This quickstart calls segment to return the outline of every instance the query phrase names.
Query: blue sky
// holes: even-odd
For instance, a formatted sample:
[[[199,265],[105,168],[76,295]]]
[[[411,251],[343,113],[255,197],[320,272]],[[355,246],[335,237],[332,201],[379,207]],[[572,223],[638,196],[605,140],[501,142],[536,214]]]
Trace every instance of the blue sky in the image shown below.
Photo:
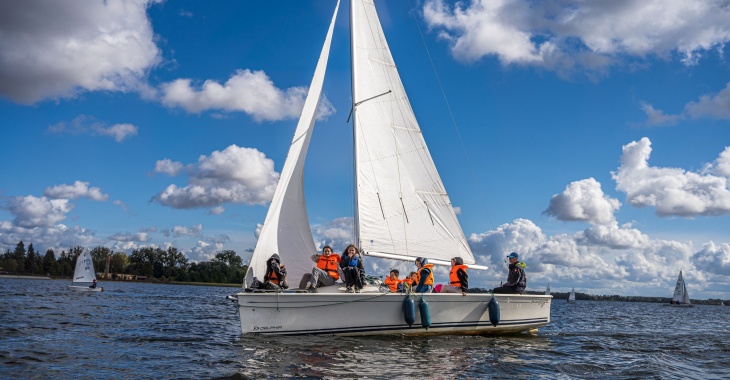
[[[575,288],[588,293],[669,296],[680,268],[684,271],[692,298],[730,298],[730,73],[727,43],[730,39],[730,8],[721,1],[520,2],[516,1],[376,1],[383,27],[425,138],[477,259],[490,270],[472,273],[472,286],[491,287],[505,278],[504,254],[517,250],[527,264],[528,288],[541,289],[549,281],[554,292]],[[220,250],[233,249],[247,260],[283,163],[336,1],[105,1],[67,1],[49,4],[36,0],[0,3],[0,137],[0,248],[12,250],[20,239],[41,250],[100,245],[128,252],[140,246],[177,246],[192,260],[207,260]],[[344,2],[338,16],[321,107],[306,166],[307,203],[315,240],[341,249],[352,240],[352,189],[351,126],[346,122],[350,107],[348,4]],[[369,272],[383,275],[393,263],[372,259]],[[402,273],[412,266],[398,263]]]

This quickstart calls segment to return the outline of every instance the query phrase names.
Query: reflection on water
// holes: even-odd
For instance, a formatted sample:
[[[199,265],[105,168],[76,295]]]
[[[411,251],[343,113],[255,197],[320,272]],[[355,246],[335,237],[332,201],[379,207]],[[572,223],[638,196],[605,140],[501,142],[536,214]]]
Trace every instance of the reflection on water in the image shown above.
[[[290,377],[321,378],[384,378],[515,378],[730,378],[730,325],[727,308],[703,306],[686,309],[663,307],[657,304],[601,302],[553,303],[552,322],[536,335],[524,334],[508,336],[368,337],[344,337],[316,336],[304,337],[240,336],[238,313],[225,296],[234,292],[235,288],[206,287],[107,282],[103,293],[70,292],[65,289],[69,281],[0,279],[0,378],[71,378],[88,373],[97,378],[267,378]]]

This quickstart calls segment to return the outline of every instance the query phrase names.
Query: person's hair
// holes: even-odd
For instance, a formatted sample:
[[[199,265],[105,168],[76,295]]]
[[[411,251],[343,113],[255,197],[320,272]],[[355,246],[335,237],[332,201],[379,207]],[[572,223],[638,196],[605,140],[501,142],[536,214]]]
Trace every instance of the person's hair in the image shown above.
[[[327,245],[326,246],[325,245],[322,249],[323,254],[325,250],[328,249],[332,252],[334,253],[333,248],[332,250],[331,246]]]
[[[410,272],[408,276],[409,280],[413,275],[417,275],[417,272]]]
[[[396,269],[391,269],[390,273],[393,273],[397,276],[399,276],[399,271]]]
[[[344,255],[348,255],[348,251],[350,247],[354,248],[357,255],[358,253],[359,255],[359,250],[354,244],[350,244],[344,249],[343,254]]]

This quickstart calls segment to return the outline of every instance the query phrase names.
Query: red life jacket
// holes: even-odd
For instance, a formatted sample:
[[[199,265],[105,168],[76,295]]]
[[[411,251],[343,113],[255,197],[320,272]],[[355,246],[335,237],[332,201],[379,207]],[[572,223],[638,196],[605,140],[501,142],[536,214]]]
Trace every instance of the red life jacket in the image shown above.
[[[338,269],[337,271],[338,265],[341,260],[340,255],[333,253],[327,257],[324,255],[320,255],[317,263],[317,267],[327,272],[327,274],[336,280],[340,279],[339,278]]]

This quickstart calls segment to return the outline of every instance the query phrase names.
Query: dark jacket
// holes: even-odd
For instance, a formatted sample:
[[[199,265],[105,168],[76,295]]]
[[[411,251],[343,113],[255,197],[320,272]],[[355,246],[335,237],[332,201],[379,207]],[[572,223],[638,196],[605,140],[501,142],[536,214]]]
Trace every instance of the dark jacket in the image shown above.
[[[287,290],[288,286],[286,280],[286,268],[281,264],[279,254],[274,254],[267,260],[266,267],[266,272],[264,278],[265,283],[270,281],[271,275],[273,272],[279,280],[279,286]]]
[[[366,283],[365,278],[365,270],[362,256],[358,253],[351,259],[348,254],[343,254],[340,262],[340,266],[345,276],[345,282],[347,286],[355,285],[360,288]]]
[[[517,262],[509,265],[507,282],[502,286],[512,288],[521,293],[524,293],[526,286],[526,275],[524,270],[525,264],[521,262]]]
[[[461,291],[464,292],[468,292],[468,274],[463,269],[459,268],[456,273],[461,285]]]

